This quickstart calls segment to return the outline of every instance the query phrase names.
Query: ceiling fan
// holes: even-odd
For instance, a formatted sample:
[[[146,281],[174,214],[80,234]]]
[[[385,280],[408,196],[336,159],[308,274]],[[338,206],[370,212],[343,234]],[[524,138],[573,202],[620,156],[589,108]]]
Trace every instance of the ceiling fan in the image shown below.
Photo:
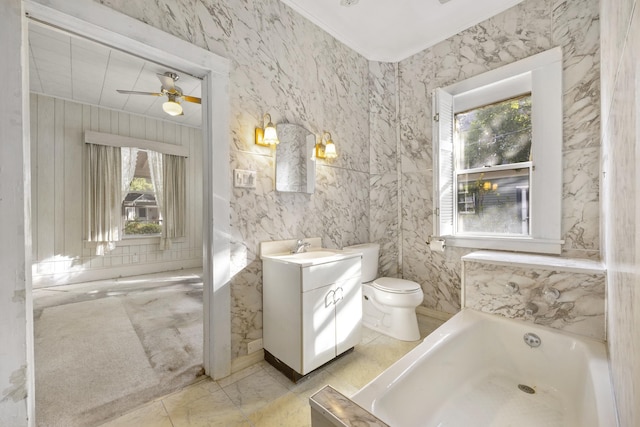
[[[125,90],[118,89],[117,92],[123,94],[147,95],[156,96],[167,96],[168,100],[163,105],[163,110],[168,114],[174,116],[183,115],[183,109],[179,101],[181,99],[185,101],[200,104],[201,102],[201,98],[189,96],[183,94],[181,88],[175,85],[175,82],[179,80],[179,75],[172,72],[166,72],[163,74],[156,74],[161,83],[161,88],[160,92],[148,92]]]

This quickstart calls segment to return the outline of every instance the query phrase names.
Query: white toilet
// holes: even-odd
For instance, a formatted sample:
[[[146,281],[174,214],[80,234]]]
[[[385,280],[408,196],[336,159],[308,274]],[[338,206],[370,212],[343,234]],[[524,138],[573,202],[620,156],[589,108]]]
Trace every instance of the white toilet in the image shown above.
[[[378,259],[380,246],[376,243],[368,243],[343,248],[344,250],[362,252],[362,265],[363,325],[374,330],[403,341],[419,341],[420,337],[415,308],[423,302],[423,291],[418,283],[403,279],[386,277],[376,278],[378,270]]]

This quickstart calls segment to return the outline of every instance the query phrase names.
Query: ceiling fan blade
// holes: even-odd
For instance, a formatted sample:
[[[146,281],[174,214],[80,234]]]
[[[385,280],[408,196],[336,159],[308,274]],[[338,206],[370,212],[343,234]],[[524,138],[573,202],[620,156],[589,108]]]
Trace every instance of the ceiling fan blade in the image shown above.
[[[194,103],[201,104],[201,98],[189,96],[187,95],[183,95],[182,97],[185,101]]]
[[[171,73],[168,72],[164,74],[157,74],[157,76],[162,84],[162,88],[167,91],[171,92],[175,90],[175,81]]]
[[[147,95],[158,96],[162,96],[164,95],[163,93],[151,92],[132,91],[128,90],[117,90],[118,93],[124,94],[128,94]]]

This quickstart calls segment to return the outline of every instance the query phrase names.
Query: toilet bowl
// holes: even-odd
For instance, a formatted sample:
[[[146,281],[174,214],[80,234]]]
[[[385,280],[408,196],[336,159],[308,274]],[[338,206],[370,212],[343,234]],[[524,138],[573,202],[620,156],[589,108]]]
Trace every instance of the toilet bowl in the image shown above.
[[[376,278],[378,269],[379,244],[373,243],[344,247],[344,250],[362,253],[363,325],[371,329],[400,340],[407,341],[419,340],[420,336],[415,308],[423,302],[423,291],[418,283],[403,279],[387,277]]]

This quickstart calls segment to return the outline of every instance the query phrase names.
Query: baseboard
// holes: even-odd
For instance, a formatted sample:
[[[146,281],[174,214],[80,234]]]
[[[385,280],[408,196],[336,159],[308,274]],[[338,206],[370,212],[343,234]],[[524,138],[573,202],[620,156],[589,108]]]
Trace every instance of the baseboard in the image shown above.
[[[415,309],[417,314],[433,318],[440,320],[445,321],[449,320],[454,314],[432,309],[423,306],[419,306]]]
[[[90,282],[101,280],[117,279],[123,277],[137,276],[144,274],[160,273],[166,271],[181,270],[185,269],[202,267],[202,258],[191,259],[157,262],[141,264],[131,264],[112,267],[97,268],[59,273],[38,275],[34,274],[32,281],[34,289],[55,286],[70,285],[75,283]]]
[[[119,266],[60,273],[55,274],[37,275],[33,275],[32,284],[34,289],[39,288],[57,286],[101,280],[105,280],[169,271],[202,267],[202,258],[193,259],[168,261],[140,264],[134,264]]]
[[[264,359],[264,349],[257,350],[253,353],[233,359],[231,363],[231,373],[234,373],[251,366],[259,362]]]

